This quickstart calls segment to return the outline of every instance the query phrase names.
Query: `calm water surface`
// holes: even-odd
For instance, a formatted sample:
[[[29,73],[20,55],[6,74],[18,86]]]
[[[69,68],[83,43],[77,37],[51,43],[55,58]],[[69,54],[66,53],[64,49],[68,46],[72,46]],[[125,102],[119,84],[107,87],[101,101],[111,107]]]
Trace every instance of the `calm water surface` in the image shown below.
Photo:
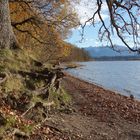
[[[137,98],[140,99],[140,61],[99,61],[93,62],[83,62],[79,64],[83,65],[82,67],[74,69],[69,69],[68,72],[77,77],[92,83],[95,83],[108,89],[113,90],[119,92],[124,95],[129,96],[132,94]]]

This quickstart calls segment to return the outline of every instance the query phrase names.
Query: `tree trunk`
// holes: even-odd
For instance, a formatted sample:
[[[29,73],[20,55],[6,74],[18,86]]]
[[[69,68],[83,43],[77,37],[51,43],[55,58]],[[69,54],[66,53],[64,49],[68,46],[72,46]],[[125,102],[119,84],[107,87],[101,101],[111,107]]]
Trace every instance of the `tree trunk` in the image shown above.
[[[10,14],[9,5],[9,0],[0,0],[0,49],[3,48],[9,48],[15,46],[16,46],[17,42],[15,37],[14,34],[11,24]]]

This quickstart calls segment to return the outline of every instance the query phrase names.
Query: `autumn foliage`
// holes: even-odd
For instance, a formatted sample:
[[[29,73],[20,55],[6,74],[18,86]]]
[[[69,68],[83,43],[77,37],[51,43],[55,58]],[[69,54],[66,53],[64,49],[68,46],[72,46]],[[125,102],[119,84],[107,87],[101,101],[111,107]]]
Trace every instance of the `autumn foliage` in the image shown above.
[[[79,21],[76,14],[72,8],[69,1],[67,0],[66,1],[62,0],[58,2],[54,1],[45,0],[44,3],[38,1],[38,3],[36,2],[27,3],[23,1],[24,2],[10,2],[10,8],[12,25],[18,41],[21,47],[29,51],[32,55],[38,59],[43,62],[47,62],[51,60],[57,59],[61,59],[69,55],[72,48],[69,44],[63,41],[63,39],[67,38],[71,31],[71,28],[73,28],[77,26]],[[44,9],[43,7],[46,3],[46,7]],[[44,12],[41,11],[44,10]]]

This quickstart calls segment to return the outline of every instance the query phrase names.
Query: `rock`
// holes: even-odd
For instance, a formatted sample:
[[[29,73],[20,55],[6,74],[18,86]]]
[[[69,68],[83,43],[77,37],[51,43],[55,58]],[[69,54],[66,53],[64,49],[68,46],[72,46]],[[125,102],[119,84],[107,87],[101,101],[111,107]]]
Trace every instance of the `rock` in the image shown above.
[[[0,127],[4,127],[2,126],[6,125],[7,121],[0,112]]]
[[[130,97],[132,100],[134,99],[134,95],[131,94]]]

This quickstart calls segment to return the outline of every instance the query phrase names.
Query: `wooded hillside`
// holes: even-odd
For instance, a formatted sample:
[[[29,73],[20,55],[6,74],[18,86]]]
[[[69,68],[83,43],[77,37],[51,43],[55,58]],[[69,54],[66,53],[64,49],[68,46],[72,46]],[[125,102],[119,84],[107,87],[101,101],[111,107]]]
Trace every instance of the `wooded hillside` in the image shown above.
[[[67,61],[79,60],[83,60],[84,55],[83,51],[64,41],[69,36],[71,29],[77,27],[79,21],[75,12],[68,0],[65,1],[47,0],[40,1],[40,0],[1,0],[0,3],[0,139],[8,140],[15,139],[47,139],[53,137],[57,134],[52,132],[56,129],[52,129],[44,124],[48,118],[49,113],[60,109],[64,109],[68,107],[71,100],[69,96],[61,86],[61,80],[64,76],[64,73],[59,69],[54,68],[54,64],[67,59]],[[76,51],[79,51],[79,58],[75,57]]]
[[[80,26],[82,27],[81,36],[83,38],[85,27],[90,21],[94,27],[95,24],[96,14],[99,18],[100,23],[99,34],[99,38],[102,42],[103,39],[108,40],[113,48],[112,34],[116,34],[125,46],[127,46],[131,51],[140,52],[139,46],[139,30],[140,24],[137,18],[140,7],[140,2],[135,0],[129,0],[125,1],[121,0],[96,0],[96,9],[91,18],[86,21],[84,25],[81,25],[80,20],[74,8],[74,4],[79,4],[79,0],[70,1],[72,0],[0,0],[0,140],[63,140],[81,140],[83,139],[81,134],[74,134],[68,135],[72,132],[71,129],[67,135],[65,130],[63,132],[55,127],[48,125],[50,120],[54,123],[49,114],[54,115],[58,112],[60,113],[60,123],[64,122],[61,117],[61,112],[66,112],[66,114],[78,111],[70,108],[71,102],[71,96],[65,90],[61,84],[62,78],[67,75],[62,71],[63,67],[57,66],[61,60],[62,62],[75,61],[88,61],[90,58],[87,52],[65,41],[71,33],[71,30]],[[104,1],[109,13],[110,20],[109,28],[103,17],[102,12]],[[83,88],[84,92],[78,97],[80,101],[83,100],[89,101],[85,98],[81,98],[88,89],[81,86],[82,84],[77,83],[78,90]],[[128,45],[124,35],[131,35],[134,47],[133,49]],[[106,107],[111,105],[101,100],[92,99],[97,103],[96,104],[101,102]],[[82,109],[91,108],[84,106],[80,102],[75,104],[82,105]],[[135,119],[139,121],[140,116],[134,113]],[[83,117],[90,120],[85,112]],[[127,108],[126,104],[122,110],[127,110],[130,105]],[[99,94],[96,95],[97,99],[101,99]],[[123,18],[121,13],[127,13]],[[100,90],[88,90],[91,91],[100,92]],[[73,85],[69,91],[73,91]],[[94,113],[103,109],[95,109],[97,110]],[[111,111],[105,109],[106,113]],[[103,139],[106,134],[107,133],[103,133]],[[79,123],[77,127],[82,126]],[[132,103],[134,97],[132,95]],[[100,116],[104,116],[102,112]],[[88,4],[84,3],[86,7]],[[92,107],[90,103],[87,104]],[[102,122],[103,118],[99,121]],[[130,112],[131,115],[134,112]],[[77,114],[79,120],[79,113],[78,115]],[[115,106],[117,105],[115,101]]]

